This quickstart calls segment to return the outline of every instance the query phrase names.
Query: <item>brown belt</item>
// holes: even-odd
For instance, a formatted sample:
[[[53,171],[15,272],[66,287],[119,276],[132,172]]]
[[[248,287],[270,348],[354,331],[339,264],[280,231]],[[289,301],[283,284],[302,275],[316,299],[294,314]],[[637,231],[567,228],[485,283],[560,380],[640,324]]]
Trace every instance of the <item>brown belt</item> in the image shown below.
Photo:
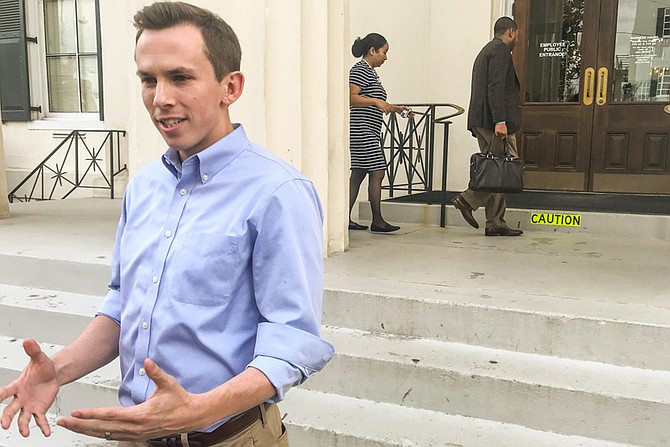
[[[262,417],[262,411],[259,405],[226,422],[210,433],[204,432],[194,432],[188,433],[188,441],[191,447],[208,447],[221,442],[241,432]],[[185,447],[181,440],[181,434],[176,434],[165,437],[153,439],[146,442],[151,447]]]

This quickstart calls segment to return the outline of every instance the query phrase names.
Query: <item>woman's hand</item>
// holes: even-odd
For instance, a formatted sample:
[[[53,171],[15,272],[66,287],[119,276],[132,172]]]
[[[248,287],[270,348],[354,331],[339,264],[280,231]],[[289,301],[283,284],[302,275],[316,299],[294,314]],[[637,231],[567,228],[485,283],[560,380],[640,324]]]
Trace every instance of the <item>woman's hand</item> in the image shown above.
[[[415,114],[409,106],[401,105],[397,105],[394,107],[398,108],[394,111],[397,113],[400,113],[403,118],[408,118],[413,117],[416,115]]]
[[[383,100],[377,99],[375,102],[375,106],[381,110],[386,114],[397,111],[395,109],[396,106],[387,102]]]

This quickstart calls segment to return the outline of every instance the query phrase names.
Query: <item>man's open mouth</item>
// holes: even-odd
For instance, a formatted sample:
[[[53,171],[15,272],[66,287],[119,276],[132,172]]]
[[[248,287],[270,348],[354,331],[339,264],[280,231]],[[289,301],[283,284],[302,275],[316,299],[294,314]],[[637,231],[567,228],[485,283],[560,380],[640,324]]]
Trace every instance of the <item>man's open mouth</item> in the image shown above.
[[[184,121],[184,119],[180,119],[174,118],[176,119],[159,120],[159,121],[163,127],[167,128],[171,128]]]

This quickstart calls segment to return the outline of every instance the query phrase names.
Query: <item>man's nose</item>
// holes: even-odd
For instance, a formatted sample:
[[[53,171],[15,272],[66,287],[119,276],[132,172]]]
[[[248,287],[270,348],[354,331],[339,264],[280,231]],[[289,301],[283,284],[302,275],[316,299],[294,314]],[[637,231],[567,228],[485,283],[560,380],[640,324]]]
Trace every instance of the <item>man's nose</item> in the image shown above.
[[[153,105],[157,107],[164,107],[170,105],[172,105],[174,101],[173,96],[173,92],[171,86],[166,82],[162,81],[158,81],[155,88],[154,93]]]

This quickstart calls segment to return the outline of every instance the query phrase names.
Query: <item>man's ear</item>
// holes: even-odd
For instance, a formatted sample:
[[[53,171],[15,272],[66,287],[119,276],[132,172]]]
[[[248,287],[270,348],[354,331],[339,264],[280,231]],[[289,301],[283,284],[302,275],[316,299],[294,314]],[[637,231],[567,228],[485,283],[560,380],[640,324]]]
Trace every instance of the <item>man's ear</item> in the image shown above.
[[[240,71],[234,71],[227,74],[221,82],[221,86],[223,90],[222,95],[222,103],[228,106],[232,104],[242,95],[244,87],[245,79],[243,73]]]

